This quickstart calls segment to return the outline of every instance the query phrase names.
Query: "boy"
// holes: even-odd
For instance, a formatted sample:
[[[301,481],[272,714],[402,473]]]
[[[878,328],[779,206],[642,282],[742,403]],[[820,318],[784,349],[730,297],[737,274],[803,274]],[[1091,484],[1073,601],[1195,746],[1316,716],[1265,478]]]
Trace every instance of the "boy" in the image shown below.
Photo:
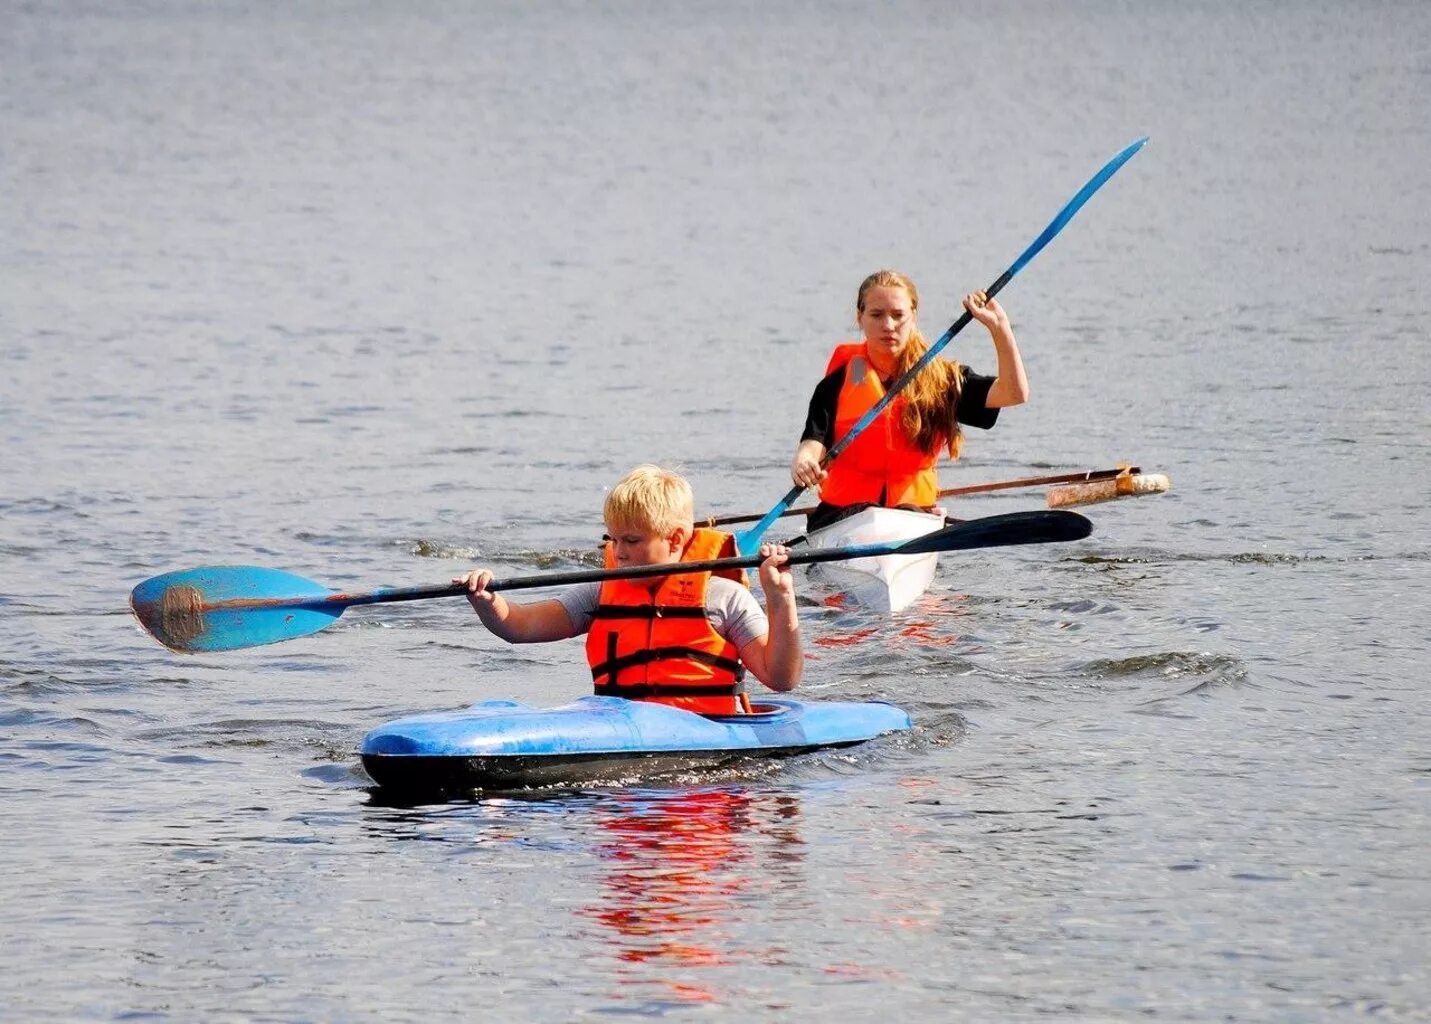
[[[568,588],[558,598],[522,605],[486,590],[492,572],[477,569],[453,580],[468,585],[469,602],[490,632],[512,643],[545,642],[587,634],[586,650],[597,694],[655,701],[706,714],[742,714],[752,710],[742,684],[746,668],[773,691],[793,691],[802,676],[803,661],[793,584],[784,546],[762,544],[759,577],[767,605],[764,611],[743,582],[743,573],[681,573],[638,580],[611,580]],[[694,498],[686,479],[652,464],[631,470],[608,494],[604,507],[607,565],[621,567],[706,560],[734,552],[729,534],[694,527]]]

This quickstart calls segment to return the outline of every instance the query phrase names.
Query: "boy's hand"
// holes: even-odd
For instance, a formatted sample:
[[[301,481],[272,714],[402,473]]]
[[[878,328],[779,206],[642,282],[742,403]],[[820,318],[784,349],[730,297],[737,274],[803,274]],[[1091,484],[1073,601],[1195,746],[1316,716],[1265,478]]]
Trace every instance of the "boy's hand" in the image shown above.
[[[760,546],[758,553],[763,560],[759,569],[759,579],[768,601],[782,598],[794,600],[794,584],[788,561],[789,552],[787,546],[770,543],[766,543]]]
[[[467,597],[474,610],[481,612],[492,607],[497,596],[494,592],[488,590],[487,587],[494,577],[490,570],[481,569],[470,571],[462,576],[453,578],[452,582],[463,584],[467,587],[468,592]]]

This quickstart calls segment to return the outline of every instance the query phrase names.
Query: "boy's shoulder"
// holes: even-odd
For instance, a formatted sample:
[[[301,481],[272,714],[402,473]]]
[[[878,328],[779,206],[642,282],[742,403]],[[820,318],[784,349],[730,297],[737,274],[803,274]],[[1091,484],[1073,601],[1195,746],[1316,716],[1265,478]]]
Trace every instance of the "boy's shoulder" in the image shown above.
[[[730,579],[713,575],[708,584],[706,594],[706,601],[708,608],[719,604],[738,608],[752,604],[759,608],[759,602],[748,588]]]

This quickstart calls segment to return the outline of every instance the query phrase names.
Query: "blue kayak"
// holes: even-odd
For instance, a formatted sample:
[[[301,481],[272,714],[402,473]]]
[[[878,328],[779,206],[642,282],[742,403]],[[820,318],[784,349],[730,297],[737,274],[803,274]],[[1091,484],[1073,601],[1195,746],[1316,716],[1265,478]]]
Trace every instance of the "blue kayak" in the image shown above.
[[[600,696],[585,696],[563,706],[543,709],[508,700],[490,700],[456,711],[420,715],[386,723],[369,732],[359,748],[364,767],[375,783],[387,788],[436,790],[509,789],[533,786],[566,785],[713,766],[745,757],[784,757],[821,749],[851,746],[887,733],[910,729],[912,722],[906,711],[886,702],[807,702],[775,698],[755,704],[756,713],[736,716],[706,716],[662,704]]]

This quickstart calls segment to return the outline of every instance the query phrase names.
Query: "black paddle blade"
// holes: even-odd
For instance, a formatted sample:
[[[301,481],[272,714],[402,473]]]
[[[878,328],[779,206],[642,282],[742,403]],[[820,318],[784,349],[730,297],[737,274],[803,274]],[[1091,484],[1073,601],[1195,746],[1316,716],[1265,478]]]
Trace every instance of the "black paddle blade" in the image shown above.
[[[1092,531],[1092,523],[1080,514],[1058,510],[1017,512],[978,518],[953,525],[901,545],[897,552],[901,554],[952,551],[989,547],[1074,541],[1088,537]]]

